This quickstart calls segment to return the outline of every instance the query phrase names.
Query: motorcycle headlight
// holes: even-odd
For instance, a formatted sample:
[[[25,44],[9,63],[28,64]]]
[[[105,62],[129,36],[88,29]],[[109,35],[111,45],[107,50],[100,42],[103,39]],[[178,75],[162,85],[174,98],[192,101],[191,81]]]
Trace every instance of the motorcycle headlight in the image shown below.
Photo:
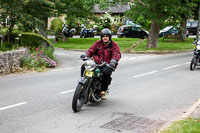
[[[197,50],[200,50],[200,45],[197,45]]]
[[[96,63],[92,60],[88,60],[85,64],[85,68],[90,71],[94,70],[96,66]]]

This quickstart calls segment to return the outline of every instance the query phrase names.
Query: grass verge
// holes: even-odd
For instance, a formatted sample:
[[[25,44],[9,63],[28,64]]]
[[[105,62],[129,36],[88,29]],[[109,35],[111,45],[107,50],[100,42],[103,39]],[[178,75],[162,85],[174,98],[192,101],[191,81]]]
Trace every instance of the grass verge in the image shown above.
[[[54,46],[58,48],[70,49],[79,50],[86,50],[96,41],[100,39],[98,38],[72,38],[68,39],[64,44],[62,41],[58,41]],[[114,41],[117,42],[119,46],[121,51],[123,51],[128,48],[137,43],[140,39],[134,38],[113,38]]]
[[[165,39],[165,41],[162,40],[162,38],[159,38],[158,43],[158,48],[146,48],[147,40],[141,41],[137,38],[113,38],[113,40],[117,42],[119,45],[121,51],[123,52],[128,50],[131,53],[164,53],[177,52],[188,51],[192,51],[193,49],[193,47],[192,42],[194,41],[193,38],[187,38],[187,40],[185,41],[175,40],[169,39]],[[69,38],[64,44],[62,41],[58,41],[54,46],[58,48],[70,49],[77,50],[86,50],[96,41],[100,39],[98,38]],[[134,47],[139,41],[142,42],[141,44],[136,47]]]
[[[170,127],[169,127],[163,131],[159,132],[162,133],[200,133],[200,119],[195,119],[189,118],[187,119],[174,122]]]
[[[189,51],[193,50],[193,47],[192,42],[195,40],[192,38],[187,38],[187,40],[185,41],[175,40],[169,39],[165,39],[165,41],[162,40],[162,38],[159,38],[158,43],[158,48],[146,48],[146,46],[147,40],[145,40],[142,44],[135,48],[136,49],[131,50],[131,52],[140,53],[163,53],[176,52]]]

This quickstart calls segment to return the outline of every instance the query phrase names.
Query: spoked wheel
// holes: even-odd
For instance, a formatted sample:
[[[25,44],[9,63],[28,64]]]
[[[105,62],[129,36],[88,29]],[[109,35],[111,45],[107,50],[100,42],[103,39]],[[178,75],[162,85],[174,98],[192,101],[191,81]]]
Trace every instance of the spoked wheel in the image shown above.
[[[91,92],[91,101],[92,101],[94,102],[92,103],[97,102],[101,101],[101,96],[97,93]]]
[[[84,97],[84,92],[85,88],[84,90],[84,85],[79,83],[75,91],[73,98],[72,104],[72,108],[74,112],[79,112],[83,106],[84,105],[85,95]]]
[[[193,57],[193,58],[190,65],[190,70],[192,71],[196,68],[197,62],[197,57]]]

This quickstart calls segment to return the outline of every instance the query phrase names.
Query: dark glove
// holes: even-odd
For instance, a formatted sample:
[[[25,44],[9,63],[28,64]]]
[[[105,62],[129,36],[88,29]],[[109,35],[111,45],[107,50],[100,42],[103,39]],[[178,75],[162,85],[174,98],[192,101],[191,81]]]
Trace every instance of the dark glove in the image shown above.
[[[109,65],[114,68],[116,67],[117,63],[118,62],[114,59],[112,59]]]
[[[85,59],[89,57],[87,54],[82,54],[80,57],[80,58],[85,60]]]
[[[114,68],[115,68],[115,63],[111,62],[109,65]]]

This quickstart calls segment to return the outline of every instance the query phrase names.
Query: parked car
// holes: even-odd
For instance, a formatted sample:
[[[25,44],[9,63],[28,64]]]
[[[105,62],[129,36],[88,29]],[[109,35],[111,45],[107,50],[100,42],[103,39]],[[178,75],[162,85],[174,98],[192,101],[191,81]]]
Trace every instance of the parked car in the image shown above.
[[[178,29],[172,26],[168,26],[164,28],[165,29],[160,30],[159,35],[159,37],[163,37],[164,34],[173,34],[171,35],[178,34],[179,33]],[[188,38],[189,34],[188,31],[187,31],[186,35]]]
[[[190,35],[191,34],[196,35],[197,31],[198,21],[197,20],[195,21],[188,21],[186,25],[187,29]]]
[[[148,37],[149,33],[146,31],[140,28],[139,26],[135,25],[124,25],[120,27],[119,28],[117,34],[118,38],[127,38],[125,37],[130,38],[141,38],[143,39]]]

